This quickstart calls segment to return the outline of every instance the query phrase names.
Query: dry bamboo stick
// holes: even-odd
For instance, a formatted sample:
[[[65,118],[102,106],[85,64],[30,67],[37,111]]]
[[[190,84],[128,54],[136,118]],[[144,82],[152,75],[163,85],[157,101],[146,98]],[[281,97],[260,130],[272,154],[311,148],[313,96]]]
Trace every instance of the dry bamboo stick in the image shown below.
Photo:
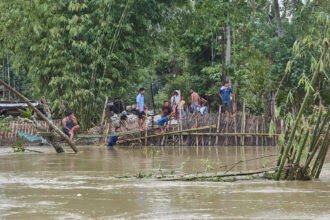
[[[244,176],[254,175],[264,173],[265,173],[276,170],[274,169],[276,168],[267,168],[269,169],[257,170],[244,172],[230,173],[209,173],[191,174],[187,175],[171,176],[173,177],[170,176],[166,178],[163,177],[158,179],[165,181],[193,181],[206,179],[215,178],[231,177]]]
[[[182,132],[181,135],[185,136],[189,135],[194,136],[209,136],[207,135],[214,136],[233,136],[231,137],[238,136],[242,136],[251,137],[255,136],[272,137],[276,137],[280,136],[280,134],[276,134],[262,133],[218,133],[198,133]]]

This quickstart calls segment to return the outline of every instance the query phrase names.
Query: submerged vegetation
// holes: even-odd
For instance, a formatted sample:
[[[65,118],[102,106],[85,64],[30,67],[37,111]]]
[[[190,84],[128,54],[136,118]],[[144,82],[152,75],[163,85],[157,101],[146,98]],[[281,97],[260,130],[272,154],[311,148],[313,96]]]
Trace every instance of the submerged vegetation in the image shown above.
[[[23,139],[19,137],[17,137],[15,142],[12,146],[13,149],[15,153],[24,152],[25,152],[25,149],[23,145]]]

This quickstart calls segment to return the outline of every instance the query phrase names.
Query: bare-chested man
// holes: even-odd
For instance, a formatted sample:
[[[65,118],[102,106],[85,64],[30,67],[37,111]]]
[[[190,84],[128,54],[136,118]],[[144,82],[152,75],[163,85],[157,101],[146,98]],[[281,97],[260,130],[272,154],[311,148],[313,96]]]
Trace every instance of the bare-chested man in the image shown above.
[[[199,94],[192,89],[190,90],[191,94],[191,101],[190,112],[192,113],[198,108],[199,104],[200,97]]]
[[[62,121],[63,132],[67,135],[69,136],[70,140],[73,140],[75,134],[79,131],[80,127],[76,118],[73,112],[69,111],[67,111],[65,115],[67,115],[66,116]]]

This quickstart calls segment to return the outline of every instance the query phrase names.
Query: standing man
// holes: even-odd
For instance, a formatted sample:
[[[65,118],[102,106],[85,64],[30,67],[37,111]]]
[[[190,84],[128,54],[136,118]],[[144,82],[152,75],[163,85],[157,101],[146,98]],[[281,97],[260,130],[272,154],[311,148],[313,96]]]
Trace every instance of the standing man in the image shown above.
[[[225,81],[220,89],[220,93],[219,93],[221,101],[225,111],[226,112],[232,113],[232,90],[229,84],[229,81]]]
[[[191,94],[191,99],[190,112],[193,113],[196,111],[199,106],[199,102],[200,98],[199,94],[192,89],[190,90]]]
[[[139,91],[139,93],[136,98],[136,108],[138,112],[138,122],[139,130],[142,131],[144,130],[143,127],[145,119],[145,115],[144,108],[145,110],[144,98],[145,90],[144,88],[140,88]]]

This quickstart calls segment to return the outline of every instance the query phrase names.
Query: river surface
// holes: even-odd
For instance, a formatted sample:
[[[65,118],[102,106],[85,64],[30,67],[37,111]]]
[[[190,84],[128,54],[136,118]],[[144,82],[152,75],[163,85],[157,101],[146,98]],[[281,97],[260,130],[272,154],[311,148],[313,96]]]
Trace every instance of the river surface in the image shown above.
[[[294,182],[263,180],[258,179],[232,182],[165,182],[146,178],[142,179],[130,178],[118,179],[117,176],[133,176],[139,173],[150,174],[162,173],[166,174],[173,173],[177,174],[203,172],[236,171],[253,170],[273,166],[277,157],[278,149],[274,147],[253,147],[181,148],[173,147],[146,149],[129,149],[117,148],[110,150],[99,146],[91,147],[81,147],[78,154],[68,153],[56,155],[50,147],[33,148],[44,152],[42,154],[36,153],[12,153],[10,148],[0,148],[0,219],[7,219],[330,219],[330,163],[329,156],[324,168],[319,181]],[[257,157],[261,159],[255,160],[250,160]]]

